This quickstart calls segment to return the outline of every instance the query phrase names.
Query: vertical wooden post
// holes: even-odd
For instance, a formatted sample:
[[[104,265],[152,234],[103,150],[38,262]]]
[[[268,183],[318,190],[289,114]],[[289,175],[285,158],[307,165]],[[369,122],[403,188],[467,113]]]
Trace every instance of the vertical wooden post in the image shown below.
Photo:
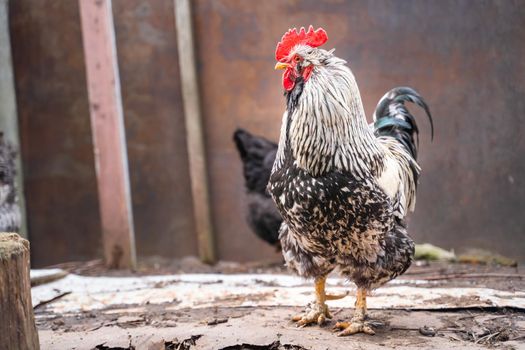
[[[122,105],[111,0],[79,0],[89,99],[99,197],[106,264],[112,268],[134,268],[136,259],[127,155]]]
[[[216,260],[209,199],[209,189],[207,175],[205,148],[196,68],[190,2],[189,0],[174,0],[175,18],[176,26],[183,102],[184,102],[185,123],[191,182],[195,221],[198,238],[199,253],[201,260],[207,263],[212,263]]]
[[[5,139],[14,146],[18,153],[15,163],[16,171],[17,172],[15,181],[18,197],[18,206],[20,210],[21,218],[21,225],[19,234],[27,239],[27,231],[23,176],[22,162],[21,157],[16,104],[16,98],[13,73],[10,40],[9,33],[8,4],[8,0],[0,0],[0,131],[4,132]]]
[[[0,349],[12,350],[34,350],[39,349],[39,342],[37,330],[35,324],[31,298],[29,247],[29,242],[18,235],[14,233],[0,233],[0,332],[1,336],[0,345]]]

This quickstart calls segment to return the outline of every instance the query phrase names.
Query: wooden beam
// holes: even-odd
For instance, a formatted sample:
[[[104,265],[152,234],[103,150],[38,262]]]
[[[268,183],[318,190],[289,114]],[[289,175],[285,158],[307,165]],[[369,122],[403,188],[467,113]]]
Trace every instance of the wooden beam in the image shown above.
[[[202,261],[208,263],[212,263],[216,260],[210,207],[205,148],[196,66],[194,50],[191,9],[189,0],[174,0],[175,18],[177,35],[179,62],[185,118],[187,144],[195,222],[198,239],[199,254]]]
[[[15,233],[0,233],[0,319],[1,349],[34,350],[39,349],[39,340],[35,322],[31,298],[30,271],[30,259],[29,242]]]
[[[101,216],[105,259],[108,266],[112,268],[134,268],[136,259],[128,168],[127,154],[120,85],[111,0],[79,0],[87,78],[91,120]]]
[[[19,135],[15,88],[13,73],[10,38],[9,33],[8,0],[0,0],[0,129],[4,134],[6,140],[15,148],[18,153],[15,161],[16,173],[16,177],[15,181],[19,208],[21,217],[21,223],[19,233],[24,238],[28,237],[27,231],[25,202],[21,151]]]

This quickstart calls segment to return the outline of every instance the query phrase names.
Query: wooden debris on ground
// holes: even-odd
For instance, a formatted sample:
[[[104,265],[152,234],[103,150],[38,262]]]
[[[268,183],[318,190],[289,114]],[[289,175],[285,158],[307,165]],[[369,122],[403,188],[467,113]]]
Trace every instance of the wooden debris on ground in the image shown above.
[[[309,327],[299,330],[289,320],[291,315],[299,312],[312,299],[312,287],[308,281],[269,268],[262,274],[227,274],[233,271],[244,271],[229,263],[226,273],[215,267],[215,274],[169,274],[153,276],[140,273],[108,272],[109,276],[80,276],[72,274],[60,280],[33,288],[35,302],[51,299],[54,295],[68,291],[73,292],[36,309],[37,323],[47,347],[53,346],[91,350],[100,343],[108,349],[156,349],[177,348],[194,334],[203,335],[188,349],[272,349],[317,349],[320,344],[332,350],[362,347],[373,349],[390,348],[417,350],[438,348],[455,349],[477,349],[493,346],[511,348],[523,340],[525,328],[525,279],[520,267],[516,268],[458,264],[418,262],[404,275],[374,292],[369,299],[370,315],[377,334],[372,339],[357,337],[341,339],[333,336],[330,330],[335,322],[348,321],[352,316],[353,287],[340,278],[328,278],[328,292],[352,291],[346,299],[329,303],[334,319],[325,328]],[[77,337],[83,337],[83,344],[78,346]],[[199,267],[191,263],[192,272]]]
[[[64,270],[60,269],[37,269],[39,270],[32,269],[30,272],[31,287],[55,281],[64,277],[67,276],[68,272]]]
[[[164,350],[190,350],[191,347],[196,345],[196,341],[200,338],[203,336],[202,335],[192,335],[190,338],[179,341],[176,339],[173,341],[168,341],[164,343]]]
[[[42,300],[33,306],[34,311],[35,310],[53,302],[59,299],[68,295],[71,294],[71,291],[65,291],[67,292],[63,292],[59,293],[51,298],[46,300]]]
[[[63,279],[33,288],[33,301],[35,305],[44,301],[53,300],[48,306],[48,310],[58,313],[71,313],[101,309],[121,305],[135,305],[172,303],[171,309],[236,306],[304,306],[310,301],[312,288],[310,284],[298,277],[287,275],[244,275],[194,274],[136,277],[87,277],[70,274]],[[442,310],[462,308],[509,308],[525,310],[525,292],[499,290],[488,288],[462,287],[446,287],[434,286],[433,276],[427,280],[419,276],[413,279],[398,279],[375,291],[369,298],[369,307],[379,309],[425,309]],[[341,278],[329,278],[327,283],[329,292],[344,293],[355,288]],[[347,307],[348,301],[343,299],[331,302],[334,308]],[[521,281],[524,276],[516,274],[512,276]],[[351,292],[348,299],[354,298]],[[72,292],[65,295],[61,296],[64,292]],[[54,300],[60,295],[60,300]]]

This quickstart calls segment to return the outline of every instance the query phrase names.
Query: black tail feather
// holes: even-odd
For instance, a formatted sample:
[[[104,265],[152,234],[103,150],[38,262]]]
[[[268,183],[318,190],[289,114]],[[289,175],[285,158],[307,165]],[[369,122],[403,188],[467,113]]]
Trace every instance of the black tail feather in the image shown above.
[[[423,108],[429,119],[431,128],[431,137],[433,140],[434,130],[432,117],[428,106],[422,97],[414,90],[408,87],[398,87],[391,90],[382,97],[377,106],[374,115],[374,131],[376,136],[388,136],[396,138],[410,153],[415,160],[417,157],[419,138],[418,139],[419,130],[415,118],[409,111],[405,105],[405,102],[411,102]]]

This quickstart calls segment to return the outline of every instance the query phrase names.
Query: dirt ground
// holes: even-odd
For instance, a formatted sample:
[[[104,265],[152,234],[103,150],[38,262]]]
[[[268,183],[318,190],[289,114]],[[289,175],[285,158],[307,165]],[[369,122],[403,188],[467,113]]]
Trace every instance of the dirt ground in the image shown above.
[[[259,305],[239,306],[232,300],[219,300],[211,307],[187,308],[176,307],[180,300],[158,303],[125,304],[62,314],[51,307],[61,299],[38,306],[35,311],[42,349],[244,349],[295,349],[420,349],[525,349],[525,309],[520,307],[485,306],[481,307],[461,307],[463,300],[445,301],[454,307],[428,310],[423,308],[389,309],[385,307],[376,309],[370,304],[369,317],[375,327],[376,335],[372,336],[360,334],[341,338],[332,332],[334,322],[347,320],[352,316],[352,299],[348,298],[347,307],[331,307],[335,318],[322,327],[316,326],[297,328],[290,320],[291,316],[301,312],[303,308],[296,306],[277,306]],[[521,292],[525,290],[525,276],[520,267],[502,267],[459,264],[417,263],[401,279],[409,285],[427,281],[423,288],[487,288],[510,292]],[[192,258],[169,263],[159,258],[141,262],[136,272],[106,271],[100,262],[63,264],[59,266],[73,273],[91,276],[109,275],[115,277],[128,276],[170,275],[186,273],[253,274],[286,274],[279,264],[250,264],[221,263],[213,267],[203,265]],[[208,287],[204,284],[198,288],[204,289]],[[161,290],[165,285],[157,285]]]

